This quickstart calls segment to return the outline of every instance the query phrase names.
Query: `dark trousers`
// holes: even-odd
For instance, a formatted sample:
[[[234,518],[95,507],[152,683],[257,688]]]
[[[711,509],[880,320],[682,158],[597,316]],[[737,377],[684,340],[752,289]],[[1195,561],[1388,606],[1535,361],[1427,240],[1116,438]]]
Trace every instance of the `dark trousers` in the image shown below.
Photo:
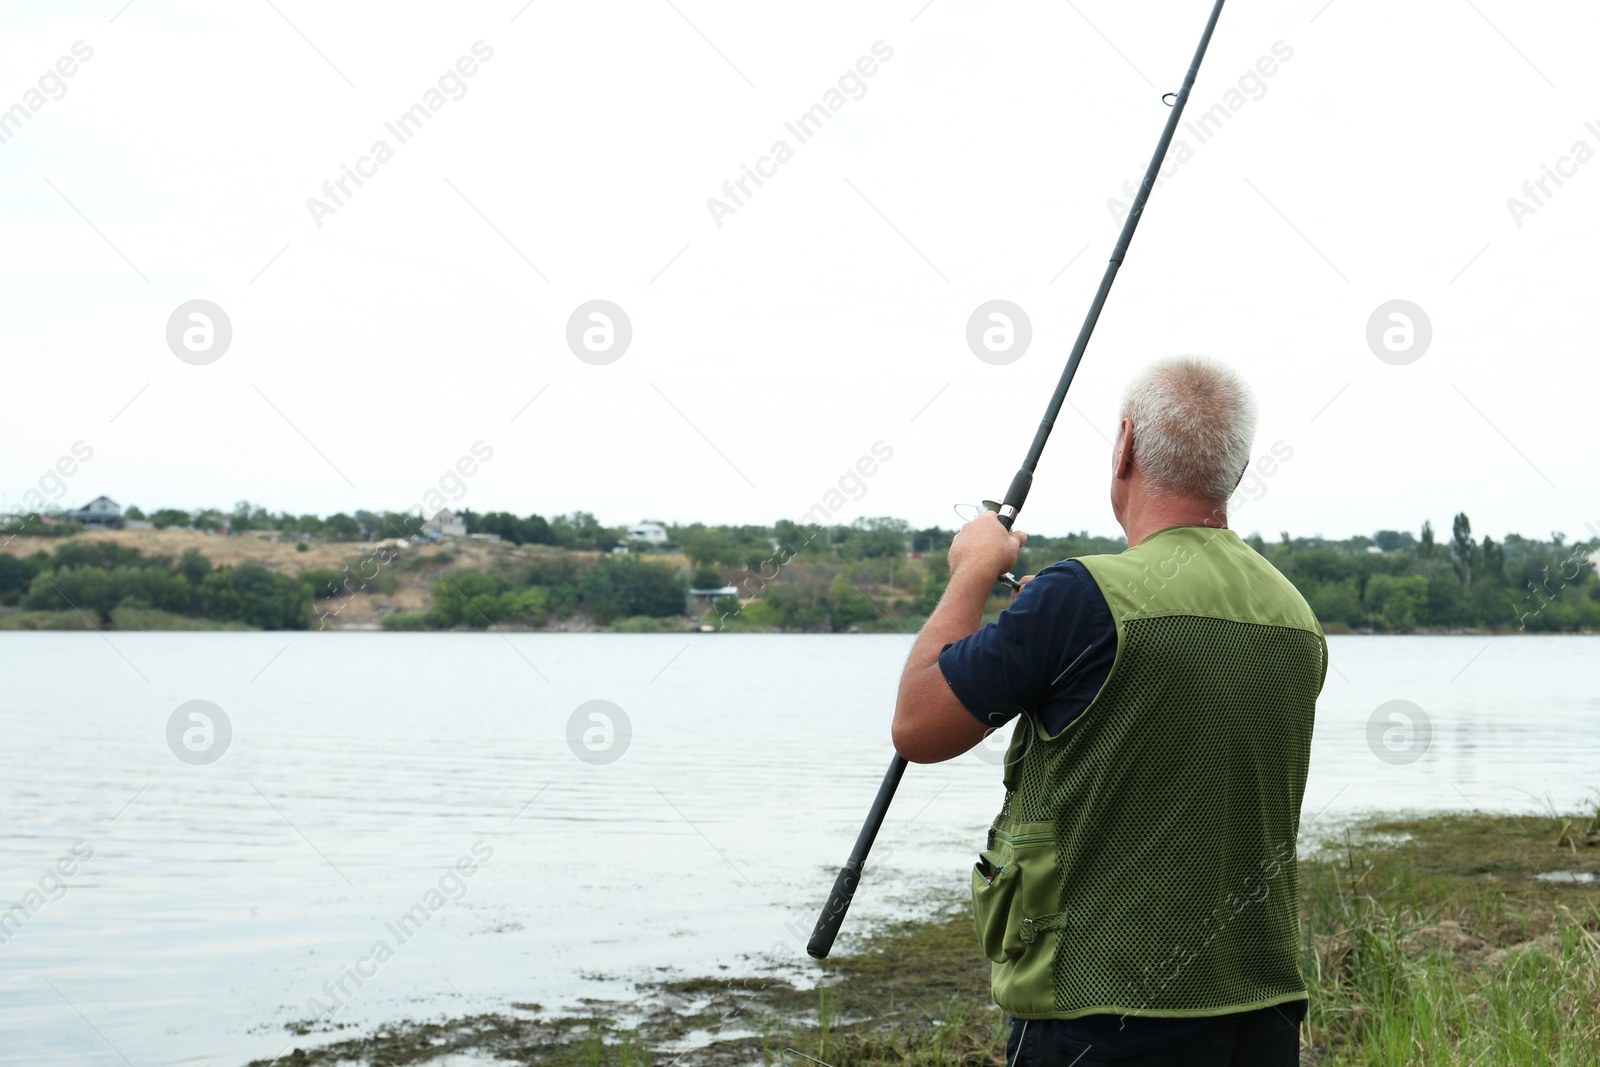
[[[1305,1002],[1216,1017],[1208,1020],[1128,1020],[1143,1024],[1135,1034],[1126,1027],[1113,1027],[1116,1018],[1095,1016],[1077,1020],[1013,1020],[1006,1061],[1008,1067],[1296,1067],[1299,1063],[1299,1031]],[[1172,1024],[1165,1034],[1151,1023]]]

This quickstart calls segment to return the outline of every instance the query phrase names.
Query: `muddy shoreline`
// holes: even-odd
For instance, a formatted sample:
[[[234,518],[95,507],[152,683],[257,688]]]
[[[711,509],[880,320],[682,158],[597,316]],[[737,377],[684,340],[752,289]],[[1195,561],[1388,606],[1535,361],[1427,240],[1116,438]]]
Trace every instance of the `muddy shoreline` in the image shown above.
[[[1316,852],[1300,861],[1303,969],[1311,996],[1301,1064],[1427,1063],[1600,1064],[1600,1020],[1572,1005],[1600,1003],[1600,806],[1599,802],[1584,812],[1530,816],[1457,813],[1408,818],[1369,817],[1320,840]],[[347,1037],[345,1029],[291,1023],[284,1055],[250,1064],[379,1065],[508,1061],[555,1067],[664,1064],[705,1067],[806,1062],[795,1051],[829,1064],[1003,1064],[1007,1022],[988,996],[989,965],[979,954],[965,900],[934,899],[931,917],[871,931],[854,950],[812,963],[818,982],[806,988],[780,975],[794,960],[754,959],[745,975],[638,982],[628,1000],[585,1001],[575,1010],[552,1012],[526,1002],[439,1020],[406,1022]],[[1383,1049],[1404,1049],[1403,1059],[1386,1058]]]

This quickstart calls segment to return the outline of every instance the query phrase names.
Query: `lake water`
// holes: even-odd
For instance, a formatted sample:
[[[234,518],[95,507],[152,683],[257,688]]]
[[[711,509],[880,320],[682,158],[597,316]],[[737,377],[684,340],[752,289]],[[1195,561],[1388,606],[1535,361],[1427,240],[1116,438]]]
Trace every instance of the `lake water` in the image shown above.
[[[285,1024],[328,1008],[358,1031],[386,1020],[466,1014],[528,1001],[559,1009],[584,996],[628,996],[633,978],[748,973],[759,956],[802,958],[804,941],[891,754],[886,729],[905,642],[900,636],[10,633],[1,635],[0,904],[45,887],[0,937],[0,1064],[236,1064],[285,1051]],[[1318,720],[1303,822],[1314,837],[1367,810],[1571,808],[1600,785],[1600,637],[1336,637]],[[846,931],[924,908],[931,892],[961,892],[971,854],[1000,799],[996,749],[907,772]],[[190,700],[212,701],[232,726],[224,756],[209,765],[182,762],[168,745],[169,719]],[[579,706],[599,699],[623,708],[630,730],[581,717],[574,749],[568,727]],[[1368,723],[1387,701],[1410,701],[1432,729],[1416,730],[1417,715]]]

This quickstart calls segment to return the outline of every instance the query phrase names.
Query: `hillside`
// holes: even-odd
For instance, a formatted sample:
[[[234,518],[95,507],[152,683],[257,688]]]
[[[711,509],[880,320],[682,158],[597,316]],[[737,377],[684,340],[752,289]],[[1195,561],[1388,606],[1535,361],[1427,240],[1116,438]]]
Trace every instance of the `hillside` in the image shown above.
[[[190,530],[144,528],[127,530],[85,530],[69,539],[76,543],[108,543],[138,551],[144,556],[181,558],[186,551],[197,551],[216,568],[255,564],[294,580],[323,570],[351,576],[339,594],[315,599],[311,629],[379,630],[383,616],[399,613],[424,613],[433,605],[432,588],[448,570],[459,568],[510,574],[536,560],[561,555],[593,560],[598,554],[469,539],[433,544],[343,542],[326,540],[299,542],[272,531],[252,531],[230,536]],[[17,536],[0,546],[0,552],[22,558],[38,553],[52,554],[68,538]],[[579,614],[537,628],[553,630],[601,630]],[[654,554],[650,560],[677,569],[686,565],[681,554]],[[0,605],[0,622],[21,612],[18,605]],[[497,623],[502,629],[526,629],[530,627]]]

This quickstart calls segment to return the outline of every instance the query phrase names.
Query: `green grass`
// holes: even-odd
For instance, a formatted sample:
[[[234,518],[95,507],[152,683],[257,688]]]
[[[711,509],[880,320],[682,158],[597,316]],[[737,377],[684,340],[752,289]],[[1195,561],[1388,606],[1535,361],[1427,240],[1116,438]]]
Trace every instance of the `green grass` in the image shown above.
[[[1404,820],[1374,820],[1352,828],[1339,844],[1301,862],[1303,966],[1311,996],[1301,1064],[1323,1067],[1600,1067],[1600,882],[1541,883],[1534,874],[1556,871],[1600,873],[1600,810],[1576,816],[1490,816],[1455,814]],[[640,996],[676,1006],[596,1005],[584,1016],[548,1017],[531,1006],[444,1022],[406,1024],[309,1050],[286,1062],[301,1064],[421,1064],[449,1051],[473,1051],[542,1067],[734,1067],[756,1063],[800,1067],[790,1048],[836,1067],[878,1065],[1003,1066],[1007,1024],[988,996],[989,967],[977,951],[969,913],[962,903],[925,922],[900,924],[874,933],[860,950],[817,963],[819,985],[803,990],[775,977],[707,978],[640,984]],[[711,1036],[680,1058],[681,1043],[693,1033]]]
[[[660,618],[645,616],[631,616],[615,620],[611,628],[613,632],[624,633],[681,633],[686,631],[689,625],[682,616]]]
[[[97,612],[91,610],[83,613],[71,609],[63,611],[40,611],[34,610],[22,611],[0,616],[0,630],[79,630],[86,631],[102,627],[102,621]]]
[[[125,631],[256,631],[257,628],[241,622],[225,621],[187,616],[154,609],[121,604],[111,610],[110,629]]]
[[[1593,812],[1587,819],[1453,815],[1409,822],[1374,822],[1353,833],[1344,847],[1302,865],[1304,968],[1311,991],[1309,1027],[1322,1064],[1359,1065],[1600,1065],[1600,882],[1553,884],[1532,877],[1539,872],[1577,871],[1600,875],[1600,816]]]
[[[132,631],[252,631],[257,629],[244,623],[199,618],[123,604],[112,609],[109,620],[104,619],[94,610],[23,611],[0,616],[0,630],[66,630],[70,631],[107,630]]]

